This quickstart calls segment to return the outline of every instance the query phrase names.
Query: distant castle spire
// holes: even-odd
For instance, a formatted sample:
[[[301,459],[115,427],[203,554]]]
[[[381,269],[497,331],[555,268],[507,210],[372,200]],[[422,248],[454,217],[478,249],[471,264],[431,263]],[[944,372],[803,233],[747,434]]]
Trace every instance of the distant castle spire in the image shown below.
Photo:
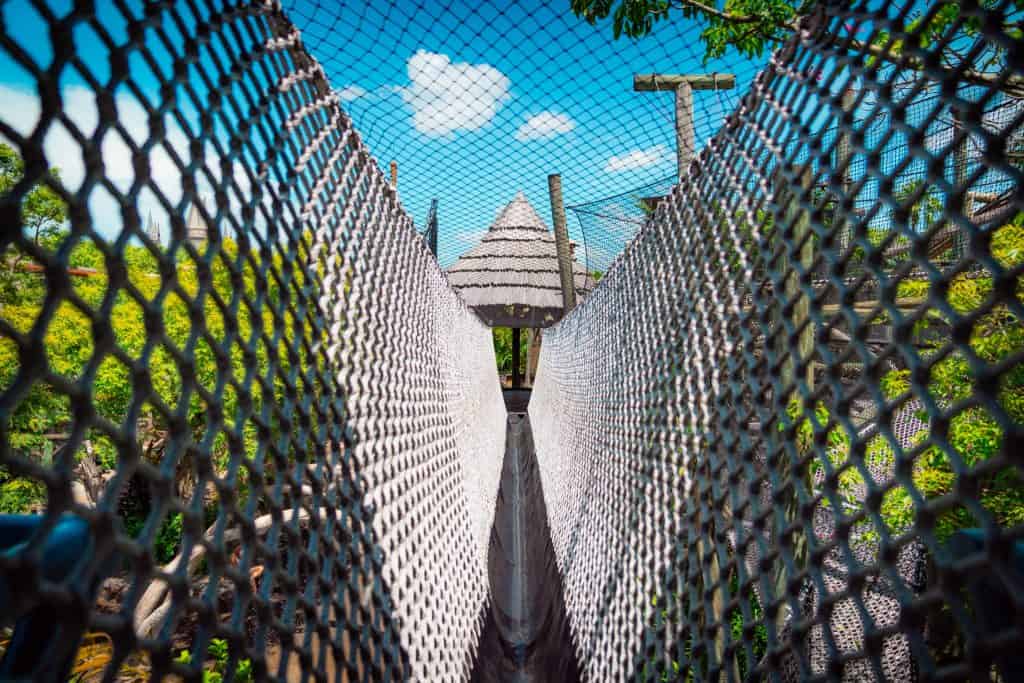
[[[209,239],[209,232],[207,224],[202,215],[199,209],[199,203],[205,204],[205,198],[200,197],[195,200],[189,210],[186,223],[186,239],[193,244],[197,244],[205,242]]]
[[[146,231],[149,238],[156,244],[161,244],[161,233],[159,224],[154,220],[152,212],[150,210],[148,217]]]

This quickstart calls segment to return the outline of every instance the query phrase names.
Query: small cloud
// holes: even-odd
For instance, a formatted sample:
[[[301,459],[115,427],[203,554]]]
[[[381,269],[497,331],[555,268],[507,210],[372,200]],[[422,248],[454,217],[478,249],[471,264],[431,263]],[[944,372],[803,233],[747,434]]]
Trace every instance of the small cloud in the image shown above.
[[[348,85],[337,92],[338,98],[343,102],[349,102],[363,97],[368,94],[367,90],[357,85]]]
[[[515,135],[515,139],[522,142],[532,140],[548,139],[572,131],[576,124],[568,115],[545,111],[531,117],[519,127]]]
[[[668,149],[664,144],[645,149],[637,149],[620,156],[612,156],[608,161],[605,170],[611,172],[643,168],[658,164],[668,157]]]
[[[413,109],[413,122],[416,129],[426,135],[436,137],[449,136],[456,132],[477,130],[491,121],[505,101],[509,99],[510,79],[497,69],[486,64],[454,63],[447,55],[419,50],[408,60],[407,67],[410,84],[401,91],[403,99]]]

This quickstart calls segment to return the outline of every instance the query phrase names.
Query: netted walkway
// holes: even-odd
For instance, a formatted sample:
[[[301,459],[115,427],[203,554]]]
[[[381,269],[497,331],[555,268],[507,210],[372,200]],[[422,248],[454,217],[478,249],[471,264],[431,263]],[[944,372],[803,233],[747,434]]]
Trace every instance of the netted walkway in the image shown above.
[[[4,515],[0,519],[0,680],[464,680],[911,681],[1014,680],[1024,646],[1024,229],[1022,12],[1013,3],[822,3],[797,13],[767,65],[744,82],[735,107],[666,195],[644,205],[642,223],[581,304],[545,333],[527,416],[509,416],[497,375],[492,333],[455,292],[402,202],[401,179],[385,174],[345,109],[362,93],[330,80],[291,20],[338,16],[321,4],[171,0],[133,5],[29,1],[0,7],[0,57],[19,82],[0,97],[0,482]],[[414,53],[437,77],[380,96],[429,94],[433,114],[474,103],[459,125],[427,129],[445,140],[513,96],[500,72]],[[309,26],[323,51],[341,37],[370,56],[387,45],[337,21]],[[454,72],[504,86],[498,99],[445,86]],[[416,159],[417,184],[445,179],[440,157]],[[644,161],[644,154],[609,158],[609,173]],[[493,141],[477,149],[495,167],[506,144]],[[528,122],[518,142],[540,144],[537,129],[546,120]],[[384,147],[390,127],[365,126]],[[970,148],[971,163],[946,163]]]

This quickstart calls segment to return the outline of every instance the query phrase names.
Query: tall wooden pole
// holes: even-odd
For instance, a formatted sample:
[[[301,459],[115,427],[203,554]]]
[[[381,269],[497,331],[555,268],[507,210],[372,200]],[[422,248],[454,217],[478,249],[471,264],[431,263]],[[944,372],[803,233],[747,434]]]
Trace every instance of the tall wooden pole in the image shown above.
[[[566,225],[566,218],[563,200],[560,175],[554,174],[548,176],[549,193],[555,236],[563,300],[564,313],[568,313],[576,304],[576,296],[572,265],[572,253]]]
[[[427,219],[425,232],[429,248],[436,259],[438,252],[438,234],[437,213],[438,199],[432,199]]]
[[[809,164],[800,174],[798,188],[785,193],[785,201],[789,203],[788,220],[793,221],[793,238],[794,244],[804,240],[798,252],[798,260],[803,269],[811,270],[814,260],[814,241],[810,234],[810,213],[797,205],[798,198],[803,192],[811,188],[812,174]],[[809,319],[810,299],[800,291],[799,277],[794,269],[788,267],[789,272],[785,281],[785,294],[788,300],[794,301],[792,319],[793,325],[797,328]],[[808,323],[798,335],[797,356],[806,363],[805,380],[809,388],[813,389],[813,369],[812,358],[814,350],[814,323]],[[796,380],[796,361],[789,357],[784,363],[782,369],[783,386],[791,384]],[[798,395],[794,389],[794,398]]]
[[[675,116],[677,159],[677,171],[679,179],[683,177],[687,168],[694,157],[696,144],[693,120],[693,101],[692,88],[689,82],[683,80],[675,90]]]
[[[844,199],[848,199],[852,191],[852,173],[849,167],[852,156],[851,135],[848,129],[841,129],[839,133],[836,146],[835,157],[835,170],[841,174],[841,183]],[[833,212],[833,227],[838,233],[838,247],[844,252],[851,242],[850,221],[845,219],[845,215],[837,207]],[[856,92],[851,86],[844,91],[841,101],[841,106],[844,112],[852,112],[854,108],[856,99]]]
[[[810,269],[814,259],[814,246],[810,234],[810,212],[798,206],[799,196],[812,187],[812,172],[809,162],[799,174],[797,188],[777,189],[783,182],[781,174],[776,175],[777,185],[776,192],[782,195],[781,199],[787,206],[787,222],[793,221],[792,239],[795,244],[808,237],[797,253],[798,260],[804,269]],[[814,323],[809,321],[810,299],[799,290],[799,279],[788,258],[783,258],[782,267],[788,274],[784,283],[785,297],[794,302],[791,321],[797,329],[806,321],[806,327],[798,333],[797,357],[806,363],[806,382],[809,390],[813,390]],[[810,467],[802,471],[786,455],[779,465],[784,477],[784,518],[788,527],[801,516],[799,488],[808,491],[812,488]],[[798,573],[806,565],[808,554],[808,541],[802,529],[793,534],[790,543],[793,562]],[[782,363],[782,387],[794,386],[784,397],[785,405],[801,396],[795,386],[797,362],[791,356]],[[774,574],[775,599],[784,596],[792,577],[780,557],[776,559]],[[782,630],[788,610],[781,608],[777,614],[776,628]],[[778,324],[778,334],[782,335],[782,326]]]
[[[521,328],[516,327],[511,329],[512,335],[512,384],[513,388],[517,388],[521,387],[520,365],[521,347],[520,338]]]
[[[735,88],[735,76],[731,74],[694,74],[690,75],[670,74],[634,74],[633,91],[645,92],[671,91],[675,93],[675,120],[678,175],[681,179],[696,153],[696,145],[693,115],[693,90],[719,90]]]

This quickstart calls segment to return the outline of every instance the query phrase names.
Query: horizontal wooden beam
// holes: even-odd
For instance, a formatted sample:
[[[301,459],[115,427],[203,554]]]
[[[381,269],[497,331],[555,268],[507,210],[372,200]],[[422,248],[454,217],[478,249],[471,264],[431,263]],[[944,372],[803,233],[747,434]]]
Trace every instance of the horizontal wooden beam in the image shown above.
[[[634,74],[633,91],[673,91],[684,82],[689,84],[692,90],[700,90],[731,89],[735,87],[735,75],[726,73],[718,74],[696,74],[690,75],[668,74]]]

